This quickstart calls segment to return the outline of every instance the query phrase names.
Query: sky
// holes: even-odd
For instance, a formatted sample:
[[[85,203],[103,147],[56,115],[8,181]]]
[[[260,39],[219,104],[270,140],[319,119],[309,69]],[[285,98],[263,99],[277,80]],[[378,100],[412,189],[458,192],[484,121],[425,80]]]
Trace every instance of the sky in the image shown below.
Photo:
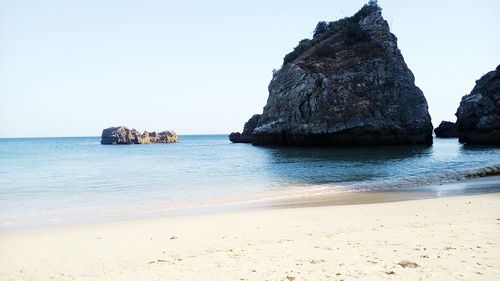
[[[317,22],[321,20],[332,21],[354,14],[366,1],[349,0],[339,1],[260,0],[244,1],[220,1],[88,0],[58,1],[0,0],[0,137],[97,136],[104,128],[119,125],[153,131],[172,129],[179,134],[224,134],[240,130],[252,114],[261,113],[268,96],[267,87],[272,77],[272,70],[281,68],[283,58],[302,38],[310,38]],[[442,120],[455,121],[455,113],[461,98],[470,92],[477,79],[500,64],[500,0],[473,1],[425,0],[414,1],[380,0],[383,16],[389,23],[407,64],[416,77],[416,84],[425,93],[434,127]]]

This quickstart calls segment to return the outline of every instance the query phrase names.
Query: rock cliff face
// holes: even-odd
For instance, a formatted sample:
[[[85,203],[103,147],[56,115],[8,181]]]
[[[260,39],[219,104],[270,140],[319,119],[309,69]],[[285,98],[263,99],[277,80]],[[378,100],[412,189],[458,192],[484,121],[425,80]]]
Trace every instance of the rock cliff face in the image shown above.
[[[489,72],[479,79],[470,94],[463,97],[456,113],[459,133],[459,142],[467,144],[479,144],[500,145],[500,65],[494,70]]]
[[[274,74],[269,86],[269,96],[264,110],[252,135],[252,143],[258,145],[357,145],[432,144],[432,126],[427,103],[422,91],[415,85],[413,74],[408,68],[397,46],[397,38],[390,32],[388,23],[383,19],[380,8],[375,4],[367,4],[354,16],[330,23],[320,22],[316,28],[313,40],[303,39],[292,53],[288,54],[281,69]]]
[[[261,115],[259,114],[255,114],[244,124],[244,128],[242,133],[236,132],[231,133],[229,136],[230,141],[234,143],[252,143],[252,134],[260,119]]]
[[[160,143],[166,143],[177,142],[177,136],[175,132],[169,130],[160,132],[148,132],[144,131],[141,135],[137,130],[133,129],[129,129],[123,126],[117,127],[111,127],[103,130],[101,137],[101,144],[137,144]]]
[[[447,121],[442,121],[438,127],[434,129],[434,131],[436,135],[436,137],[443,138],[457,138],[458,136],[458,127],[455,123]]]

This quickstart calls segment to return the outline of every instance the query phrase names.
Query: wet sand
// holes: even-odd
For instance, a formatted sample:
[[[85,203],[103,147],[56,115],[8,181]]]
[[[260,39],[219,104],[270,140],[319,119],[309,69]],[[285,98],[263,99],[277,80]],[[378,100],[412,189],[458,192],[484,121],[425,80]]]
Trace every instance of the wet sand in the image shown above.
[[[483,194],[385,203],[289,208],[260,209],[225,213],[203,214],[66,226],[0,232],[0,280],[387,280],[500,280],[500,193]]]

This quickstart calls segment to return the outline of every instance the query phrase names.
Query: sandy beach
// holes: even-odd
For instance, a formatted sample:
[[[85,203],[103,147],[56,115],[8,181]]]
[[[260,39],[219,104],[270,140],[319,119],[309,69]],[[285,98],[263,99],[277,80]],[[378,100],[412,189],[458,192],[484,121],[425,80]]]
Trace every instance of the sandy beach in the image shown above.
[[[500,193],[371,204],[249,210],[237,212],[142,219],[138,220],[8,231],[0,232],[0,280],[500,280]]]

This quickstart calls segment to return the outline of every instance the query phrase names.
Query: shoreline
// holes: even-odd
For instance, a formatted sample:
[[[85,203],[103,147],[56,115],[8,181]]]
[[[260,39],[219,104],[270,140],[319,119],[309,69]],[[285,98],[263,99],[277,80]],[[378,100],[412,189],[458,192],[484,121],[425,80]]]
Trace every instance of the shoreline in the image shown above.
[[[270,207],[285,208],[293,208],[323,206],[330,206],[351,205],[384,203],[428,199],[487,194],[500,192],[500,175],[493,175],[482,177],[465,179],[463,180],[441,184],[433,184],[414,187],[398,190],[387,190],[348,192],[326,195],[318,195],[287,200],[282,200],[270,205]]]
[[[64,220],[29,224],[9,225],[0,227],[0,232],[13,232],[21,230],[38,229],[56,227],[69,227],[77,225],[86,225],[98,223],[106,223],[128,221],[155,218],[193,216],[207,214],[220,214],[245,211],[291,208],[298,208],[322,206],[336,206],[349,205],[372,204],[405,201],[458,196],[484,194],[500,192],[500,175],[492,175],[482,177],[470,178],[442,184],[433,184],[406,188],[369,191],[363,190],[335,190],[333,186],[325,185],[318,185],[315,191],[314,186],[303,188],[299,186],[291,187],[291,191],[281,192],[277,190],[270,196],[252,198],[247,201],[224,201],[198,206],[163,209],[161,205],[154,205],[144,208],[132,209],[136,212],[110,212],[106,215],[72,218],[72,220]],[[297,190],[293,188],[302,188]],[[327,191],[319,191],[323,189]]]
[[[383,279],[412,280],[426,279],[431,280],[494,280],[500,278],[500,193],[483,194],[370,204],[256,209],[233,212],[164,217],[21,230],[12,232],[0,232],[0,279],[5,280],[245,280],[377,280]]]

